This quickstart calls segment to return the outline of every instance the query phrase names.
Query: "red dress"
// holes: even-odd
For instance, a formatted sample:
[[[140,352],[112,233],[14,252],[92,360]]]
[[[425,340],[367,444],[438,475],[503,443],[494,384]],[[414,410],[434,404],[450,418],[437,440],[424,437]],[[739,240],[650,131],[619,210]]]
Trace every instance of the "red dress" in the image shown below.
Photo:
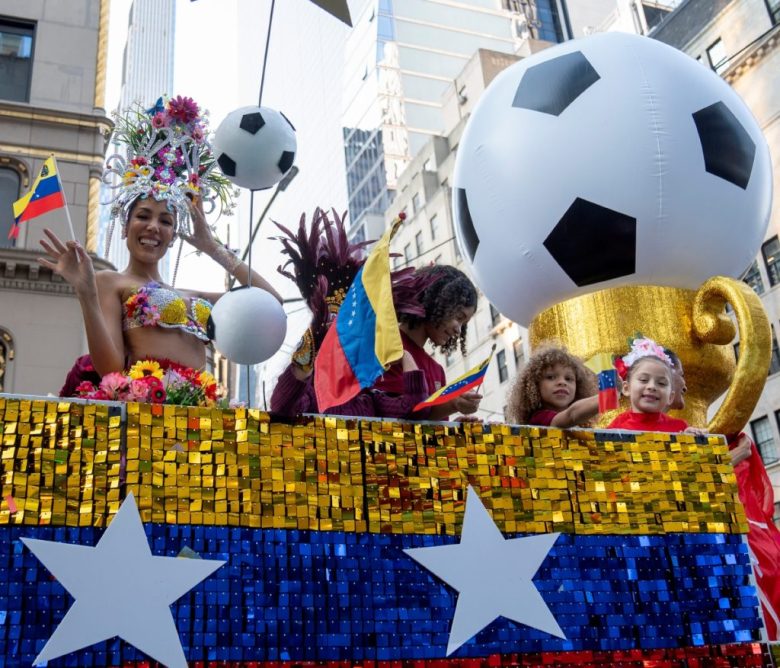
[[[780,623],[780,532],[773,522],[774,504],[773,488],[755,444],[751,440],[751,455],[734,467],[737,480],[739,496],[745,510],[749,525],[748,540],[766,627],[769,641],[779,640],[778,631]],[[730,448],[737,445],[738,437],[729,443]]]
[[[688,424],[684,420],[671,417],[664,413],[641,413],[629,411],[625,411],[617,416],[607,427],[609,429],[621,429],[637,431],[654,432],[679,433],[688,428]]]
[[[528,425],[541,426],[550,426],[553,420],[559,412],[549,409],[540,409],[533,413],[528,420]]]

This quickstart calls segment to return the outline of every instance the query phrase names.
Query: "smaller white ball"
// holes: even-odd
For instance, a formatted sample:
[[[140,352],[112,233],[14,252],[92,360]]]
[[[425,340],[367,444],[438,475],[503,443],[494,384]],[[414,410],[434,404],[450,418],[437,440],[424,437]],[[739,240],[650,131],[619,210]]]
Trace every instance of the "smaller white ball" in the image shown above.
[[[237,186],[257,190],[269,188],[278,183],[291,168],[295,159],[297,144],[295,128],[282,112],[266,107],[249,106],[237,109],[229,113],[216,130],[213,143],[217,162],[223,174]]]
[[[287,327],[287,318],[282,306],[276,298],[268,292],[256,287],[244,286],[231,290],[219,299],[212,309],[209,325],[215,345],[218,351],[234,363],[241,364],[256,364],[269,358],[279,350],[285,338]]]

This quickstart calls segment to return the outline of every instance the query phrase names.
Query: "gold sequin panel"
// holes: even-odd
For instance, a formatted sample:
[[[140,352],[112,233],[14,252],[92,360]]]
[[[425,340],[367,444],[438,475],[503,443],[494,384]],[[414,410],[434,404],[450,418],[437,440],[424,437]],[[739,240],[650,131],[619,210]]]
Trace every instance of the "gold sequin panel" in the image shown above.
[[[674,532],[746,532],[747,527],[724,442],[719,436],[701,440],[689,435],[648,434],[628,435],[493,425],[425,425],[402,422],[314,418],[293,423],[272,422],[265,412],[243,409],[230,410],[127,404],[126,461],[120,462],[121,421],[104,406],[48,402],[7,401],[0,404],[4,442],[2,454],[3,497],[0,501],[0,523],[103,525],[127,493],[133,492],[144,521],[272,528],[398,533],[459,533],[467,487],[474,485],[502,531],[634,534]]]
[[[88,526],[105,526],[107,519],[118,511],[121,501],[120,470],[122,426],[119,407],[53,401],[8,399],[0,397],[0,431],[2,435],[2,447],[0,451],[0,479],[2,483],[2,495],[0,499],[0,524]]]

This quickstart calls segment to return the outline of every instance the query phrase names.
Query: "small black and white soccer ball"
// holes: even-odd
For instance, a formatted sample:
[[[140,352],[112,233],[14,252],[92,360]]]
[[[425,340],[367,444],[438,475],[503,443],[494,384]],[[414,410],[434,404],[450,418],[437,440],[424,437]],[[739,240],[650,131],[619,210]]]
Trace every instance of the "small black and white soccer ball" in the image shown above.
[[[504,315],[526,325],[542,310],[566,299],[612,286],[650,284],[694,289],[713,274],[737,277],[751,265],[768,227],[772,195],[771,163],[767,144],[752,114],[732,88],[715,73],[683,53],[653,39],[620,33],[603,33],[544,50],[509,67],[492,82],[476,106],[459,145],[453,180],[453,204],[456,233],[462,253],[479,287]]]
[[[229,113],[216,130],[214,141],[214,153],[221,171],[237,186],[257,190],[269,188],[280,181],[293,165],[297,147],[295,128],[282,112],[266,107],[249,106],[237,109]]]

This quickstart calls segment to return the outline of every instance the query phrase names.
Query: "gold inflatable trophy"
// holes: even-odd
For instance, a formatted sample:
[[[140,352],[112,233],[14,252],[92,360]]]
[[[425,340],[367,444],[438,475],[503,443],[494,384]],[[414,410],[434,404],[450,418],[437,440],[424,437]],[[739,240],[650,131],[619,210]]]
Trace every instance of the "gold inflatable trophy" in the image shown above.
[[[683,365],[688,389],[685,411],[674,412],[694,426],[707,426],[712,433],[732,434],[741,430],[747,422],[764,386],[771,355],[770,327],[760,300],[749,286],[740,281],[724,277],[714,277],[705,282],[698,291],[658,286],[628,286],[607,289],[569,299],[539,313],[531,323],[529,331],[531,348],[546,340],[558,341],[576,355],[586,360],[598,353],[623,354],[628,352],[628,339],[638,331],[678,354]],[[733,309],[740,335],[739,356],[736,363],[732,342],[735,335],[734,323],[724,309],[727,302]],[[708,407],[728,390],[727,395],[709,423],[707,419]],[[600,424],[605,425],[615,416],[616,411],[601,416]]]

